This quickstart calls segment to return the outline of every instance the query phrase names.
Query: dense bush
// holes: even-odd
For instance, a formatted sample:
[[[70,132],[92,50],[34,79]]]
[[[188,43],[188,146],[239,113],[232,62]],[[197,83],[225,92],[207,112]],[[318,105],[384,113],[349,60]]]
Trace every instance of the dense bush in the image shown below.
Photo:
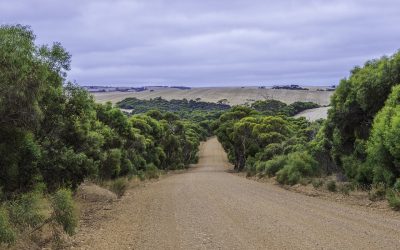
[[[364,162],[368,154],[376,153],[375,159],[380,156],[383,161],[378,167],[380,174],[372,179],[373,171],[369,170],[375,166],[358,164],[347,165],[346,172],[352,177],[359,174],[359,181],[366,183],[371,183],[374,178],[378,181],[393,182],[393,177],[387,176],[391,171],[387,171],[387,161],[394,160],[390,158],[386,158],[388,152],[387,149],[380,151],[379,145],[384,145],[378,141],[383,136],[378,130],[382,131],[387,128],[391,127],[391,131],[387,133],[393,135],[395,140],[398,133],[394,133],[396,119],[393,119],[394,123],[387,127],[385,127],[384,123],[391,120],[395,110],[396,102],[393,98],[388,107],[375,119],[375,115],[381,110],[394,86],[400,83],[400,53],[397,53],[390,57],[383,57],[378,60],[372,60],[365,63],[364,67],[356,67],[352,70],[349,78],[341,81],[331,99],[331,108],[325,125],[324,134],[329,143],[325,145],[335,163],[341,168],[345,157],[350,155],[356,159],[353,162],[359,161]],[[375,142],[369,142],[369,148],[367,153],[365,145],[370,135],[370,132],[373,122],[375,128],[371,139]]]
[[[394,184],[396,178],[400,176],[400,167],[398,163],[400,162],[400,85],[394,87],[385,105],[381,111],[379,111],[374,120],[370,137],[367,144],[367,161],[364,168],[368,168],[371,173],[369,173],[374,183],[384,182],[390,186]]]
[[[170,101],[163,99],[160,97],[148,100],[143,100],[132,97],[123,100],[117,103],[117,106],[124,109],[131,109],[134,114],[145,113],[151,110],[158,110],[162,112],[169,112],[186,113],[196,111],[221,111],[226,110],[230,108],[230,106],[226,104],[215,103],[190,100],[189,101],[185,99],[181,100],[172,100]]]
[[[31,190],[41,182],[45,183],[48,191],[54,191],[61,187],[75,188],[86,178],[114,179],[122,176],[135,174],[140,170],[145,171],[150,163],[160,169],[172,169],[181,168],[197,161],[198,144],[208,136],[209,125],[202,127],[199,123],[183,119],[172,113],[155,111],[130,117],[108,103],[104,105],[95,103],[93,98],[89,93],[77,86],[66,82],[66,72],[70,67],[70,55],[56,42],[52,47],[35,45],[33,32],[27,27],[19,26],[1,26],[0,31],[1,41],[0,48],[2,56],[0,66],[0,155],[0,185],[9,197],[14,192],[22,192]],[[161,103],[179,107],[185,104],[194,109],[206,109],[210,108],[220,111],[230,106],[189,101],[173,101],[157,100]],[[140,107],[151,109],[153,102],[144,102]],[[202,114],[209,119],[208,113]]]
[[[271,99],[269,100],[257,101],[251,104],[251,107],[264,115],[282,115],[293,116],[305,110],[309,109],[318,108],[319,106],[318,104],[311,102],[302,102],[298,101],[288,105],[280,101]]]
[[[261,171],[264,172],[269,176],[275,176],[277,172],[281,170],[286,164],[288,159],[286,155],[277,155],[270,160],[262,163],[264,163],[264,169]]]
[[[146,167],[145,176],[149,179],[158,179],[159,177],[159,172],[157,168],[154,164],[150,164]]]
[[[279,183],[293,185],[299,182],[302,178],[307,177],[313,176],[317,173],[318,169],[318,163],[306,152],[295,152],[288,155],[287,160],[283,168],[276,173],[277,179]]]
[[[389,190],[387,194],[387,199],[390,206],[394,210],[400,210],[400,192],[393,190]]]
[[[45,208],[41,207],[49,204],[43,196],[56,192],[51,202],[57,220],[68,234],[72,234],[76,225],[71,194],[63,188],[74,189],[87,178],[106,180],[142,173],[154,178],[158,175],[158,169],[172,169],[183,168],[197,161],[198,146],[210,133],[210,121],[218,116],[219,112],[230,106],[190,101],[173,101],[167,102],[175,107],[186,105],[190,108],[186,110],[189,115],[179,116],[173,113],[154,111],[130,117],[109,103],[105,104],[97,104],[89,93],[75,84],[69,83],[66,79],[71,57],[59,43],[55,43],[51,46],[35,46],[35,36],[29,27],[17,25],[13,26],[3,25],[0,29],[0,179],[1,201],[8,200],[8,209],[12,226],[20,229],[39,226],[45,222]],[[3,227],[7,227],[6,215],[2,213]],[[151,109],[151,102],[147,102],[147,110]],[[190,112],[194,109],[200,109],[204,112]],[[208,108],[212,108],[215,112],[205,112]],[[192,116],[193,120],[183,119]]]
[[[63,227],[64,231],[70,235],[74,233],[78,223],[78,219],[75,206],[72,197],[72,191],[65,189],[61,189],[56,191],[53,196],[51,202],[53,210],[54,216],[55,221]]]

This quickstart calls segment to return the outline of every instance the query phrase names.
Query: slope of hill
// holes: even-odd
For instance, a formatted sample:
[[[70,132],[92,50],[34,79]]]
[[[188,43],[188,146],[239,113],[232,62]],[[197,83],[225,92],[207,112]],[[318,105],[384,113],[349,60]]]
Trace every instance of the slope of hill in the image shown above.
[[[294,116],[294,117],[298,118],[299,117],[304,117],[308,120],[311,121],[315,121],[319,119],[326,119],[327,117],[329,107],[318,107],[320,108],[309,109],[302,112]]]
[[[318,91],[317,88],[310,88],[310,90],[299,90],[277,89],[262,89],[255,87],[203,87],[199,88],[183,89],[159,87],[149,87],[146,91],[136,92],[105,92],[93,93],[97,101],[103,103],[109,101],[115,103],[129,97],[135,97],[141,99],[150,99],[160,97],[167,100],[176,99],[190,99],[194,100],[198,98],[206,102],[217,102],[224,99],[228,100],[227,104],[234,105],[249,103],[251,103],[257,100],[274,99],[290,104],[296,101],[313,102],[322,105],[328,105],[332,91]]]

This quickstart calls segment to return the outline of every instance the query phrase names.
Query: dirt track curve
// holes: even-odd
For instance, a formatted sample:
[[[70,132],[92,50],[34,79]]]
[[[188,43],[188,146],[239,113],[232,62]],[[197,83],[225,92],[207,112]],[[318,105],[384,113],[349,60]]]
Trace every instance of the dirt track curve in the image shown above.
[[[200,161],[193,169],[185,173],[170,176],[141,188],[132,189],[110,213],[110,218],[102,222],[97,230],[84,230],[76,236],[80,249],[255,249],[400,249],[400,217],[389,216],[379,212],[328,201],[291,192],[270,184],[260,183],[237,176],[226,171],[230,168],[222,147],[215,138],[211,138],[201,146]]]

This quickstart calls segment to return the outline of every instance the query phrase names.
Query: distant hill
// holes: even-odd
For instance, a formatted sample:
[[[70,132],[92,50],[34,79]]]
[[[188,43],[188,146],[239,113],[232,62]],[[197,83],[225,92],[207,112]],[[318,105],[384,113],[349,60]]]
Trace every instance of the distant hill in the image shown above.
[[[146,90],[138,92],[122,92],[118,91],[106,92],[97,92],[93,94],[97,102],[103,103],[110,101],[116,103],[126,98],[131,97],[147,100],[154,99],[158,97],[168,100],[174,99],[179,100],[183,99],[217,103],[217,102],[221,101],[226,104],[233,105],[243,104],[247,103],[250,104],[258,100],[263,100],[272,99],[281,101],[287,104],[290,104],[297,101],[306,102],[313,102],[323,106],[329,104],[330,97],[333,93],[333,91],[321,91],[322,88],[314,87],[307,87],[309,90],[278,89],[251,87],[210,87],[186,88],[154,87],[146,87]]]

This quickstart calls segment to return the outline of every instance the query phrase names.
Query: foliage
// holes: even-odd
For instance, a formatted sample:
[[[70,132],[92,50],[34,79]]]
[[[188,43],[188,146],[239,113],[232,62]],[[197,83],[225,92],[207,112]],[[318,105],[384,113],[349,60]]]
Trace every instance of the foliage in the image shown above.
[[[97,104],[89,93],[75,84],[66,81],[67,72],[70,68],[70,55],[58,42],[50,46],[39,46],[35,44],[35,36],[29,27],[18,25],[13,26],[3,25],[0,29],[0,171],[1,201],[8,200],[0,211],[0,241],[11,244],[15,239],[15,234],[23,232],[28,228],[36,230],[46,224],[54,221],[62,226],[65,232],[73,234],[77,225],[77,218],[70,189],[74,189],[87,178],[104,180],[117,179],[112,187],[121,196],[127,185],[119,178],[137,174],[151,178],[158,178],[159,169],[172,169],[183,168],[197,161],[198,146],[211,132],[210,125],[228,105],[222,105],[191,101],[168,101],[171,109],[186,107],[179,115],[167,112],[163,109],[129,117],[111,103]],[[147,101],[147,110],[154,108]],[[161,105],[165,100],[158,100]]]
[[[400,178],[398,178],[393,186],[393,190],[395,191],[400,192]]]
[[[375,201],[384,199],[386,192],[386,188],[384,184],[385,183],[378,183],[374,184],[368,194],[371,201]]]
[[[0,94],[0,175],[0,185],[3,189],[6,197],[12,197],[13,193],[28,192],[40,183],[44,183],[48,192],[52,192],[62,187],[75,189],[85,178],[114,179],[135,174],[141,170],[145,171],[148,165],[161,169],[173,169],[182,168],[196,162],[199,143],[209,135],[211,120],[230,106],[194,101],[167,101],[160,99],[150,101],[129,100],[143,111],[158,108],[163,112],[152,110],[147,113],[129,117],[110,103],[97,105],[89,93],[78,86],[67,82],[66,73],[70,68],[70,56],[58,42],[50,46],[35,46],[35,36],[28,26],[0,26]],[[165,110],[179,110],[181,117]],[[182,117],[193,118],[189,120]]]
[[[352,70],[349,78],[341,81],[331,99],[331,105],[324,131],[325,136],[329,142],[328,149],[334,161],[340,168],[343,167],[343,161],[344,157],[351,155],[358,161],[364,162],[368,155],[375,154],[372,158],[376,159],[380,157],[385,160],[378,166],[380,174],[371,178],[374,174],[368,169],[375,168],[374,166],[361,164],[354,164],[350,169],[346,169],[346,173],[350,173],[350,177],[357,175],[363,178],[358,178],[361,182],[368,183],[382,181],[390,183],[394,178],[390,176],[391,170],[387,171],[390,164],[391,158],[386,158],[387,149],[380,151],[383,144],[379,142],[379,138],[384,138],[383,134],[378,132],[385,128],[385,121],[392,123],[386,127],[395,130],[396,119],[391,119],[396,106],[393,95],[392,101],[387,103],[390,107],[381,112],[381,114],[375,118],[376,114],[381,110],[392,89],[392,87],[400,83],[400,53],[397,53],[392,56],[366,62],[363,67],[356,67]],[[365,145],[370,135],[373,122],[375,129],[369,143],[367,153]]]
[[[287,160],[283,168],[276,173],[277,179],[279,183],[293,185],[300,182],[299,181],[303,178],[307,176],[311,176],[315,175],[318,169],[317,162],[306,152],[295,152],[288,155]]]
[[[122,197],[125,193],[128,187],[128,181],[125,179],[127,178],[119,178],[117,179],[112,181],[110,188],[110,190],[116,194],[118,198]]]
[[[388,202],[390,206],[394,210],[400,210],[400,192],[393,190],[389,190],[386,197],[387,197]]]
[[[372,181],[375,183],[382,182],[389,185],[393,185],[395,181],[396,177],[400,176],[400,168],[399,164],[400,158],[400,85],[394,87],[392,92],[387,100],[385,105],[381,111],[379,111],[374,120],[370,137],[367,144],[367,162],[365,167],[370,167],[372,174]]]
[[[282,115],[293,116],[305,110],[309,109],[318,108],[319,106],[318,104],[311,102],[302,102],[298,101],[290,104],[288,105],[280,101],[271,99],[269,100],[265,100],[261,101],[261,100],[252,103],[251,107],[261,113],[265,115]]]
[[[16,234],[11,225],[9,221],[8,211],[5,208],[1,207],[0,208],[0,246],[1,244],[2,243],[7,244],[11,244],[15,242],[16,238]]]
[[[352,184],[347,183],[339,185],[339,192],[343,194],[344,195],[348,196],[350,193],[350,192],[353,188]]]
[[[55,221],[63,227],[64,231],[70,235],[74,234],[78,222],[78,218],[75,210],[75,206],[74,202],[72,198],[72,192],[67,189],[60,189],[53,194],[52,201],[52,205],[54,216]]]
[[[322,179],[314,178],[311,183],[312,183],[312,184],[314,188],[318,188],[322,186],[324,183]]]
[[[170,100],[170,101],[163,99],[160,97],[148,100],[143,100],[132,97],[123,100],[117,103],[117,106],[124,109],[132,109],[133,114],[145,113],[151,110],[158,110],[162,112],[176,112],[181,114],[184,113],[189,113],[195,111],[221,111],[229,109],[230,107],[229,105],[221,103],[217,103],[205,102],[194,100],[189,100],[185,99],[181,100]]]
[[[46,217],[44,213],[44,207],[45,202],[44,198],[42,194],[37,192],[26,193],[21,195],[9,204],[10,218],[13,223],[20,229],[24,229],[27,227],[33,228],[44,222]]]
[[[286,164],[287,160],[287,156],[283,155],[277,155],[270,160],[265,162],[261,162],[258,164],[262,164],[264,165],[264,169],[260,171],[263,172],[269,176],[275,176],[277,172],[281,170]]]
[[[146,167],[146,171],[145,174],[148,179],[158,179],[159,177],[159,172],[155,165],[154,164],[150,164]]]

